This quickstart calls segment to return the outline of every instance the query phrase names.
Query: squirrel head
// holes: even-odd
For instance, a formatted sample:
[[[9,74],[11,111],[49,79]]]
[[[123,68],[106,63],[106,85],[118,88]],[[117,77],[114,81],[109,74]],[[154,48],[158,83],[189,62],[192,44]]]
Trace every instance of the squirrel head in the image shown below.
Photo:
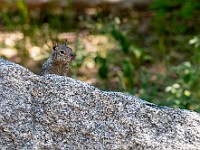
[[[67,64],[71,62],[74,58],[74,53],[73,55],[72,50],[69,46],[68,48],[67,42],[66,40],[64,44],[57,44],[57,42],[53,42],[53,48],[52,53],[53,57],[55,60],[55,61],[64,63],[68,63]]]

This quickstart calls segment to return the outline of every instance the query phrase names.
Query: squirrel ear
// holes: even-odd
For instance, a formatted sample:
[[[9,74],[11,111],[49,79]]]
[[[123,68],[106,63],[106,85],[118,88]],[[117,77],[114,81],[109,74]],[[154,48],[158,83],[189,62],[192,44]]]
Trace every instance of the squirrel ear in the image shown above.
[[[65,41],[65,45],[67,45],[67,38]]]
[[[54,51],[55,49],[58,45],[56,41],[53,41],[53,47]]]

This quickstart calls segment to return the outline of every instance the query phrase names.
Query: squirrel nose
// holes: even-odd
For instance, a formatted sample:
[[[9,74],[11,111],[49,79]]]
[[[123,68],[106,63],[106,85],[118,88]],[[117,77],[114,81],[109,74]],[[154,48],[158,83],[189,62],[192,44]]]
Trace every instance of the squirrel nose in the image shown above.
[[[76,56],[74,54],[70,54],[70,57],[73,58]]]

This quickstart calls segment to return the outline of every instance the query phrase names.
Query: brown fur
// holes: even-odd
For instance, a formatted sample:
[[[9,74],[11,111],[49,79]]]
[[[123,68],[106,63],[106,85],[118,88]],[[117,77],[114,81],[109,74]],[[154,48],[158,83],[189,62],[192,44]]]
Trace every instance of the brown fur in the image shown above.
[[[69,76],[69,65],[72,60],[73,60],[74,56],[72,52],[72,49],[68,47],[66,43],[65,44],[61,44],[53,43],[53,47],[52,52],[48,59],[43,65],[41,73],[41,75],[54,74],[60,75],[63,76]]]

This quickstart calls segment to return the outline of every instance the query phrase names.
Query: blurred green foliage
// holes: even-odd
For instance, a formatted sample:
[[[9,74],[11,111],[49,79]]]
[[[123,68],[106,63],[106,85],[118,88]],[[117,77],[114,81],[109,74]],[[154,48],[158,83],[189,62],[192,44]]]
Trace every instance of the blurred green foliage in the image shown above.
[[[108,73],[109,69],[108,62],[109,59],[108,58],[104,58],[100,56],[97,55],[95,59],[95,61],[99,69],[98,73],[101,78],[104,79],[108,78]]]
[[[167,53],[168,57],[167,63],[168,63],[169,74],[175,73],[175,77],[172,84],[166,82],[166,86],[165,90],[168,94],[167,102],[171,105],[177,107],[185,108],[189,109],[193,109],[200,112],[199,90],[200,76],[199,64],[200,66],[200,49],[199,44],[200,20],[198,16],[200,12],[200,3],[196,0],[179,0],[171,1],[167,0],[163,1],[161,0],[157,0],[149,7],[156,13],[153,18],[152,25],[156,32],[156,34],[164,38],[166,44],[163,45],[163,48],[166,47],[169,49]],[[176,53],[182,56],[174,59],[172,54]]]
[[[96,86],[104,90],[111,90],[120,91],[136,95],[144,99],[157,104],[194,110],[200,112],[200,31],[200,3],[196,0],[154,0],[148,9],[143,12],[131,12],[129,16],[109,15],[102,12],[98,12],[94,15],[76,14],[70,5],[61,11],[54,11],[50,7],[44,11],[29,11],[23,0],[18,0],[18,13],[8,10],[5,6],[0,16],[3,19],[0,21],[7,30],[20,30],[25,34],[24,39],[15,46],[19,49],[19,57],[29,57],[26,48],[23,43],[27,41],[27,37],[31,37],[31,41],[37,45],[41,45],[46,40],[57,38],[58,33],[65,31],[81,32],[82,30],[86,30],[92,35],[103,35],[111,39],[108,44],[112,43],[116,46],[112,49],[104,49],[104,51],[90,52],[86,51],[85,48],[79,37],[74,44],[76,51],[76,56],[75,60],[72,64],[72,74],[77,80],[81,76],[78,72],[84,63],[91,62],[95,63],[97,71],[96,77],[98,81]],[[143,18],[143,14],[150,14],[150,21],[143,24],[148,24],[147,30],[141,33],[140,30]]]

